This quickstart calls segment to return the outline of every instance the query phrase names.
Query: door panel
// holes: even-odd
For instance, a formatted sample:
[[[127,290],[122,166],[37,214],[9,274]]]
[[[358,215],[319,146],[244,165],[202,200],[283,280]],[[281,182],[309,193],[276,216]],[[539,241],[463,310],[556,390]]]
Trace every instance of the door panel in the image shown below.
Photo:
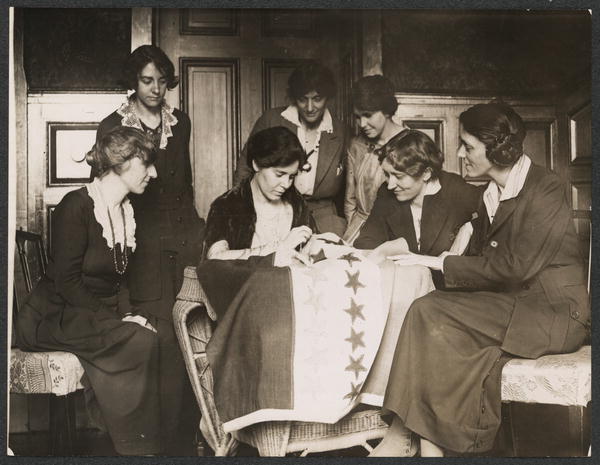
[[[185,96],[183,109],[193,121],[190,140],[192,159],[192,172],[196,181],[194,186],[195,204],[199,212],[208,212],[211,201],[225,191],[221,187],[231,185],[232,168],[235,162],[233,155],[239,151],[239,63],[237,59],[203,59],[181,58],[182,84]]]
[[[335,72],[339,68],[337,54],[328,52],[337,48],[331,44],[331,34],[326,35],[328,14],[307,14],[307,10],[287,10],[284,15],[262,10],[245,10],[157,9],[157,43],[179,68],[176,72],[182,77],[182,83],[177,91],[167,93],[167,102],[188,112],[192,122],[191,161],[193,167],[196,207],[200,216],[206,217],[210,203],[232,186],[232,177],[239,151],[245,142],[255,121],[266,108],[286,104],[287,77],[298,63],[310,59],[320,59]]]

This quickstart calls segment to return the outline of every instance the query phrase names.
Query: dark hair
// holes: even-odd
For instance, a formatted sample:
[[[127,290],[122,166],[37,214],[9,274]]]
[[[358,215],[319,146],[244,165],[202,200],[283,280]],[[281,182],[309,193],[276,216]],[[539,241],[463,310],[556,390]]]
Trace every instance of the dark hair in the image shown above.
[[[262,130],[249,137],[247,144],[247,161],[250,168],[253,169],[253,160],[259,168],[280,167],[288,166],[295,162],[299,162],[299,166],[303,165],[306,157],[305,152],[295,134],[285,127],[279,126]]]
[[[487,158],[498,166],[511,166],[523,155],[523,142],[527,133],[522,119],[510,106],[499,100],[495,100],[489,103],[476,105],[460,114],[459,120],[464,130],[478,139],[485,145]]]
[[[391,117],[397,110],[398,104],[394,94],[394,86],[388,79],[381,75],[364,76],[354,83],[352,90],[353,101],[353,105],[357,110],[378,112],[379,111]]]
[[[167,79],[167,88],[170,90],[177,86],[179,79],[175,74],[175,69],[173,63],[163,51],[158,47],[151,45],[142,45],[134,50],[129,56],[126,62],[123,75],[123,84],[129,89],[136,90],[138,85],[138,75],[147,64],[152,62],[161,73]]]
[[[292,101],[296,101],[309,92],[315,91],[320,95],[327,98],[331,98],[335,96],[336,90],[336,84],[332,72],[326,67],[316,62],[309,62],[299,66],[293,71],[288,80],[288,96]]]
[[[140,158],[147,165],[153,164],[156,157],[156,151],[155,146],[150,137],[142,131],[135,128],[122,126],[119,125],[113,128],[97,140],[93,147],[86,155],[86,160],[88,164],[92,166],[92,170],[98,174],[98,177],[102,177],[111,170],[118,174],[122,172],[124,164],[134,157]]]
[[[393,137],[379,150],[380,160],[384,158],[392,165],[395,170],[403,172],[415,178],[421,176],[427,168],[430,168],[432,173],[432,179],[438,178],[442,169],[444,158],[442,153],[432,139],[424,133],[420,131],[411,129],[407,129],[402,131]]]

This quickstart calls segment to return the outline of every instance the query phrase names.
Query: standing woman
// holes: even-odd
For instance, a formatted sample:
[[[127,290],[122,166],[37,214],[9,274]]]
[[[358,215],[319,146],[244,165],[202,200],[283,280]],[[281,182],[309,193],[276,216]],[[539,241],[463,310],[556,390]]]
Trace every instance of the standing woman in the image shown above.
[[[121,125],[141,129],[153,139],[157,148],[156,169],[159,177],[147,187],[145,193],[131,198],[138,225],[137,236],[138,250],[131,262],[132,278],[129,284],[132,302],[153,318],[159,337],[160,363],[160,391],[162,438],[164,442],[162,453],[181,455],[193,454],[193,438],[197,425],[197,413],[193,408],[193,396],[175,333],[171,314],[176,295],[182,284],[184,267],[198,263],[203,238],[204,224],[195,211],[189,150],[190,120],[186,114],[169,106],[164,99],[166,91],[174,88],[178,83],[173,64],[160,48],[145,44],[132,52],[125,66],[124,77],[128,88],[135,91],[122,106],[100,123],[97,135],[98,140],[113,127]]]
[[[85,372],[84,382],[86,401],[92,412],[100,411],[117,453],[124,455],[154,455],[160,451],[157,373],[157,338],[154,326],[130,304],[122,281],[131,271],[132,254],[136,249],[136,220],[127,194],[141,194],[157,174],[153,163],[155,155],[154,145],[142,132],[131,128],[117,128],[100,138],[86,157],[98,175],[91,183],[64,196],[53,214],[51,256],[46,274],[28,297],[18,315],[17,338],[20,348],[30,351],[68,351],[78,356]]]
[[[344,212],[348,225],[343,238],[347,243],[352,244],[359,234],[362,226],[369,215],[379,188],[385,180],[385,175],[382,169],[378,156],[375,151],[383,146],[393,137],[405,128],[391,120],[398,106],[394,93],[393,84],[387,79],[380,75],[362,77],[354,85],[352,90],[354,110],[361,132],[358,136],[353,138],[348,149]]]
[[[400,263],[425,265],[443,272],[446,290],[437,290],[415,301],[409,310],[398,341],[383,406],[394,414],[391,429],[372,455],[391,456],[399,453],[397,432],[402,424],[421,436],[421,456],[442,456],[445,449],[463,453],[480,453],[492,448],[501,418],[501,374],[504,364],[512,357],[536,358],[545,354],[573,352],[581,346],[588,335],[590,311],[585,274],[564,186],[557,176],[534,164],[522,151],[525,129],[520,116],[504,103],[477,104],[460,115],[460,157],[464,157],[468,176],[488,176],[492,178],[483,194],[477,217],[471,223],[474,230],[467,256],[442,255],[437,257],[408,254]]]

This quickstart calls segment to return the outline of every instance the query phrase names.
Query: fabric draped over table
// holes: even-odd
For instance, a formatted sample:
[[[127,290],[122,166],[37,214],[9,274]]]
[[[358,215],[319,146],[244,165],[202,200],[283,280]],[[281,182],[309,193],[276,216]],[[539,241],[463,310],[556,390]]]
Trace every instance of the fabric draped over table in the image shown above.
[[[334,258],[326,259],[309,266],[300,265],[283,268],[272,267],[272,257],[254,257],[247,261],[208,260],[198,267],[198,277],[217,315],[218,323],[207,349],[209,361],[214,377],[214,393],[216,406],[226,432],[236,431],[260,422],[309,421],[327,423],[335,423],[361,402],[378,406],[382,403],[395,345],[406,311],[415,298],[433,289],[430,271],[422,267],[398,267],[389,261],[380,266],[365,260],[357,250],[346,247]]]

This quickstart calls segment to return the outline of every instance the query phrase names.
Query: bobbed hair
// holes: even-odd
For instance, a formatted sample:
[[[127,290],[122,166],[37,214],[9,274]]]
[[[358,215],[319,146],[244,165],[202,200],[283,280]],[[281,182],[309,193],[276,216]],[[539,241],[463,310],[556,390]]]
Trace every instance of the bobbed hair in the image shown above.
[[[336,83],[332,72],[326,67],[320,63],[311,61],[297,67],[291,74],[288,80],[288,96],[293,103],[309,92],[315,91],[323,97],[330,98],[334,97],[336,92]]]
[[[151,45],[142,45],[134,50],[129,56],[126,62],[122,80],[124,85],[129,89],[136,90],[138,85],[138,75],[148,63],[153,63],[156,67],[166,79],[167,83],[167,88],[170,90],[177,86],[179,79],[175,74],[175,69],[173,63],[163,51],[158,47]]]
[[[394,94],[394,86],[388,79],[381,75],[364,76],[354,83],[352,90],[353,102],[354,108],[360,111],[371,111],[373,112],[380,111],[389,117],[393,116],[397,110],[398,104]]]
[[[248,140],[246,148],[247,152],[247,161],[250,168],[254,171],[252,161],[260,168],[281,167],[286,167],[298,161],[300,168],[304,164],[306,156],[305,152],[295,134],[287,128],[282,126],[278,126],[259,131],[251,136]]]
[[[520,116],[508,105],[500,100],[495,100],[489,103],[476,105],[461,113],[459,120],[464,130],[482,142],[486,148],[486,157],[493,163],[499,166],[512,166],[523,154],[523,144],[526,134],[526,129]]]
[[[396,170],[407,174],[415,178],[420,176],[429,168],[432,174],[432,179],[438,179],[443,166],[444,156],[435,143],[430,137],[421,131],[411,129],[407,129],[402,131],[390,139],[380,150],[380,160],[386,159],[392,166]]]
[[[121,174],[126,163],[134,157],[140,158],[147,165],[153,164],[156,157],[156,151],[155,146],[151,139],[142,131],[135,128],[127,127],[119,125],[113,128],[96,141],[93,147],[86,155],[86,160],[88,164],[92,166],[92,171],[96,173],[100,178],[106,175],[108,172],[113,171],[117,174]]]

